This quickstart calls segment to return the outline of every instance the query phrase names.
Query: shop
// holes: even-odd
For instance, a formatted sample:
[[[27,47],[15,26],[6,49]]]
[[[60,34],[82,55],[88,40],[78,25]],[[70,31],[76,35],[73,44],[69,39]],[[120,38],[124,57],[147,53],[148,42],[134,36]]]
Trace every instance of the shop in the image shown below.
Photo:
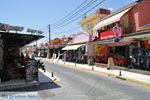
[[[38,50],[38,57],[46,58],[47,56],[47,48],[39,47]]]
[[[15,86],[19,87],[23,87],[37,85],[39,84],[38,77],[38,73],[37,64],[36,60],[30,59],[25,58],[21,52],[21,47],[25,46],[25,45],[37,40],[41,38],[43,38],[43,36],[32,35],[22,34],[10,33],[4,32],[0,32],[0,54],[1,52],[0,59],[0,81],[0,90],[7,89],[11,89],[15,87]]]
[[[95,62],[103,63],[107,63],[107,45],[103,44],[98,44],[94,45],[94,54]]]
[[[87,63],[86,60],[87,60],[86,56],[87,58],[86,54],[86,50],[84,49],[86,49],[86,45],[84,44],[73,44],[75,45],[70,45],[63,48],[62,50],[65,50],[64,54],[65,52],[66,55],[66,59],[65,57],[66,61],[72,62],[83,63]]]
[[[48,44],[46,42],[45,44],[41,44],[37,47],[38,51],[38,57],[46,58],[47,57],[48,49]]]
[[[150,40],[150,31],[148,30],[142,31],[144,30],[137,32],[129,34],[123,34],[120,38],[116,38],[119,39],[120,40],[116,42],[115,37],[114,39],[110,39],[98,41],[94,40],[94,42],[90,42],[90,45],[94,45],[94,54],[95,62],[98,63],[102,63],[107,64],[108,62],[108,58],[111,57],[112,57],[115,65],[118,66],[122,66],[127,68],[131,68],[145,70],[150,70]],[[108,36],[108,33],[107,34]]]
[[[108,58],[111,57],[112,57],[115,65],[121,66],[125,66],[127,67],[130,61],[129,62],[129,57],[130,45],[136,41],[132,40],[124,40],[124,30],[118,23],[117,21],[115,24],[112,24],[112,28],[110,29],[109,29],[106,27],[101,28],[101,30],[98,30],[98,35],[99,36],[95,37],[95,39],[89,44],[94,45],[94,58],[96,63],[102,63],[107,64],[108,62]],[[104,29],[107,28],[106,30]]]
[[[107,49],[108,53],[108,57],[113,57],[114,64],[118,66],[121,66],[128,67],[128,65],[130,61],[129,62],[129,58],[130,54],[129,56],[130,51],[129,53],[130,49],[130,45],[131,45],[136,41],[120,41],[122,42],[114,43],[109,43],[107,44],[108,48]]]
[[[82,31],[81,31],[77,33],[74,37],[72,42],[68,43],[68,46],[64,47],[62,50],[66,51],[65,52],[66,57],[63,57],[67,60],[66,61],[76,62],[79,63],[87,63],[88,51],[88,46],[87,41],[88,43],[91,39],[92,38],[90,34],[89,36],[89,34]]]
[[[132,68],[146,70],[150,70],[150,40],[149,42],[150,38],[150,30],[141,30],[143,31],[136,32],[125,36],[125,40],[133,40],[137,42],[134,42],[134,43],[130,45],[130,53],[129,51],[130,59],[129,57],[130,61],[130,67]]]
[[[150,8],[150,6],[147,5],[150,3],[149,0],[142,0],[142,2],[140,1],[135,2],[118,10],[111,14],[105,17],[95,26],[94,25],[93,31],[98,34],[94,38],[93,42],[89,43],[90,45],[94,45],[94,57],[96,62],[102,63],[102,62],[107,64],[108,58],[112,57],[115,64],[115,65],[122,66],[129,68],[148,69],[149,64],[149,60],[148,53],[150,36],[148,35],[150,34],[149,29],[150,24],[149,23],[149,18],[150,14],[148,14],[148,10],[146,10]]]
[[[56,38],[52,40],[51,40],[50,44],[48,46],[49,50],[49,54],[50,58],[57,59],[55,58],[62,59],[63,50],[61,49],[67,45],[68,41],[64,41],[63,39]]]

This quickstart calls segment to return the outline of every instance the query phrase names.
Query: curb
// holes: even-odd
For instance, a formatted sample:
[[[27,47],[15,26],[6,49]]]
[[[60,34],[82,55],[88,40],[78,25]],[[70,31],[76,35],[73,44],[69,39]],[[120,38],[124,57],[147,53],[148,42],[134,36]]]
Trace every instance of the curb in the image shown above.
[[[56,76],[52,77],[52,74],[48,72],[45,72],[40,69],[38,70],[41,72],[52,80],[52,82],[59,82],[61,80],[57,77]]]
[[[59,63],[55,62],[53,62],[48,59],[49,60],[45,59],[43,60],[45,61],[49,61],[54,64],[63,65],[70,67],[79,69],[88,71],[93,72],[94,72],[105,75],[106,76],[113,77],[111,78],[116,78],[126,81],[130,82],[141,85],[145,86],[150,87],[150,83],[148,83],[140,81],[126,77],[121,76],[112,74],[105,72],[95,70],[84,68],[78,66],[67,64],[57,62]]]

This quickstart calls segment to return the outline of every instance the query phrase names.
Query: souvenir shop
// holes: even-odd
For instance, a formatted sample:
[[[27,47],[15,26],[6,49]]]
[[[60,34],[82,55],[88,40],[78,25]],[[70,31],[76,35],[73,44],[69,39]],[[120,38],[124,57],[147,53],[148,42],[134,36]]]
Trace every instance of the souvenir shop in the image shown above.
[[[129,40],[129,39],[132,40],[130,39],[137,41],[133,43],[130,45],[130,67],[133,68],[145,70],[150,70],[150,31],[140,31],[142,32],[138,32],[134,34],[130,35],[126,37],[125,38]]]
[[[73,39],[69,44],[68,42],[68,46],[67,46],[62,49],[62,50],[66,51],[63,53],[67,56],[63,58],[66,58],[66,61],[68,61],[80,63],[87,63],[87,58],[88,54],[87,56],[88,49],[87,51],[88,44],[86,43],[92,39],[92,38],[89,34],[82,31],[79,31],[73,38]]]
[[[150,70],[150,36],[149,32],[143,33],[145,32],[138,32],[140,33],[133,35],[135,34],[129,34],[128,36],[126,35],[122,40],[118,42],[114,42],[114,40],[112,39],[100,41],[93,42],[94,48],[94,54],[95,62],[99,63],[103,63],[107,64],[108,59],[109,57],[113,57],[114,64],[117,66],[122,66],[127,68],[131,68],[145,70]]]
[[[49,49],[50,58],[56,59],[57,58],[62,59],[62,55],[64,51],[61,49],[67,45],[67,42],[62,39],[56,38],[52,40],[48,47]]]
[[[39,47],[38,50],[38,57],[46,58],[47,56],[47,48]]]
[[[131,60],[131,64],[133,68],[142,69],[149,69],[150,67],[150,47],[148,46],[150,46],[148,42],[149,41],[140,41],[135,44],[131,46],[131,57],[130,55]]]
[[[38,53],[38,57],[41,57],[46,58],[47,57],[48,49],[47,50],[48,46],[48,43],[41,43],[43,44],[39,44],[39,46],[37,48]]]
[[[85,53],[86,53],[86,48],[85,44],[78,44],[74,45],[71,45],[67,46],[61,50],[65,50],[64,54],[66,57],[67,58],[63,57],[67,60],[66,61],[72,62],[83,63],[87,63],[86,59],[87,60]]]
[[[25,45],[37,40],[43,37],[43,36],[28,35],[24,34],[18,34],[12,33],[0,32],[0,90],[7,89],[5,88],[9,89],[9,85],[11,86],[15,85],[22,83],[22,85],[22,86],[19,87],[24,87],[23,84],[24,85],[28,84],[29,86],[33,85],[37,85],[39,84],[38,77],[38,70],[36,66],[37,66],[37,61],[24,56],[22,52],[21,54],[21,47],[25,46]]]

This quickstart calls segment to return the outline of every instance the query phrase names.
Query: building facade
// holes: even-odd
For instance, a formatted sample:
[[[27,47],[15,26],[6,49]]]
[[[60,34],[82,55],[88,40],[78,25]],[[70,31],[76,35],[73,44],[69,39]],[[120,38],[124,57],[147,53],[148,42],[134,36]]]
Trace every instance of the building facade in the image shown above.
[[[75,34],[72,41],[68,43],[68,45],[61,50],[67,51],[65,52],[67,56],[66,58],[64,57],[66,61],[70,61],[80,63],[87,63],[87,51],[88,53],[87,46],[87,42],[91,41],[92,40],[92,36],[85,32],[81,31],[80,31],[76,34]]]
[[[148,9],[150,9],[150,1],[148,0],[140,0],[138,1],[133,3],[127,6],[122,8],[111,14],[102,19],[93,29],[97,34],[97,37],[89,44],[94,46],[94,57],[96,61],[96,62],[107,63],[109,57],[113,57],[114,62],[116,65],[128,67],[132,66],[132,67],[140,69],[150,69],[149,56],[149,48],[150,32],[149,33],[150,27],[149,28],[150,20],[150,15]]]
[[[100,8],[100,9],[97,10],[96,13],[95,13],[90,16],[84,18],[77,24],[80,24],[82,28],[82,30],[91,35],[96,36],[96,34],[94,34],[93,29],[93,27],[99,23],[103,17],[104,17],[110,14],[110,10]]]

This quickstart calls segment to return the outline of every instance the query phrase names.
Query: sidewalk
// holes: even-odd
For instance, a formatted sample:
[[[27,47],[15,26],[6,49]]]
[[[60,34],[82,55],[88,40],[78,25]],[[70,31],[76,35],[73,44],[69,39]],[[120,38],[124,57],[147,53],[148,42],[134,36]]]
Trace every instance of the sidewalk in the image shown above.
[[[41,58],[39,58],[43,60],[53,62],[51,63],[63,64],[73,67],[85,69],[92,71],[93,71],[103,74],[117,78],[118,78],[132,82],[139,84],[140,84],[150,87],[150,77],[149,75],[145,75],[137,73],[131,72],[120,70],[108,70],[105,68],[96,67],[94,64],[94,66],[90,66],[86,64],[79,64],[68,62],[63,63],[65,62],[61,60],[53,59]]]

